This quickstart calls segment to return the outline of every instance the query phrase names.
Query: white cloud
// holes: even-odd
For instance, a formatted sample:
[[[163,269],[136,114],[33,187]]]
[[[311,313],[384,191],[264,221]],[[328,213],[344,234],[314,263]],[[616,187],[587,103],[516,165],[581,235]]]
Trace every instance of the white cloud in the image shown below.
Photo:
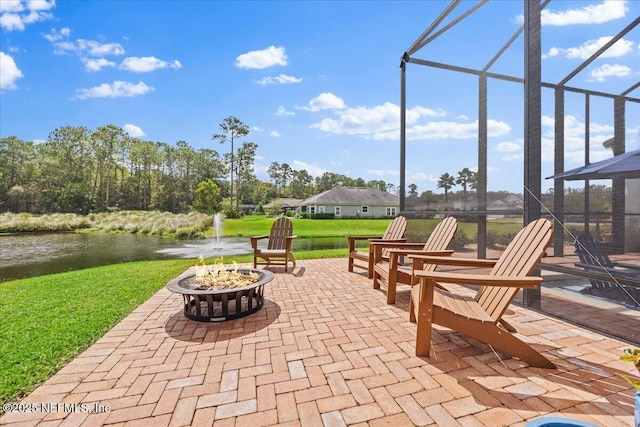
[[[260,80],[256,80],[256,83],[263,85],[274,84],[295,84],[299,83],[303,81],[303,79],[290,76],[283,74],[278,75],[280,76],[273,77],[269,76],[264,78]]]
[[[322,93],[315,98],[314,98],[309,102],[309,106],[297,107],[296,108],[305,110],[315,112],[322,110],[331,109],[342,109],[346,107],[345,103],[342,99],[331,93]]]
[[[328,118],[309,126],[325,132],[336,134],[360,135],[368,139],[380,140],[385,139],[399,139],[400,107],[390,102],[384,104],[372,107],[357,107],[339,111],[337,119]],[[435,110],[419,106],[406,110],[406,119],[408,124],[415,124],[420,118],[427,117],[441,117],[447,114],[442,110]]]
[[[399,176],[399,170],[395,169],[369,169],[365,172],[370,175],[377,176]]]
[[[143,130],[139,127],[135,125],[131,124],[126,124],[123,126],[123,130],[130,136],[136,138],[140,137],[145,136],[145,134]]]
[[[262,69],[277,65],[286,66],[288,57],[285,53],[285,47],[275,47],[273,45],[263,50],[252,51],[239,55],[236,59],[235,67],[246,69]]]
[[[52,28],[50,33],[44,35],[44,38],[53,43],[63,39],[68,39],[68,38],[70,34],[70,29],[67,27],[65,27],[58,31],[54,28]]]
[[[552,47],[547,54],[544,55],[545,58],[559,55],[563,53],[567,58],[571,59],[575,58],[582,59],[587,59],[613,38],[610,36],[605,36],[595,40],[589,40],[577,47],[565,48]],[[615,43],[599,56],[599,58],[616,57],[621,57],[631,52],[635,42],[622,38]]]
[[[275,137],[281,137],[281,134],[279,132],[275,131],[271,131],[269,134],[270,136]]]
[[[103,58],[95,59],[82,58],[82,61],[85,65],[85,69],[90,72],[96,72],[100,70],[105,67],[114,67],[116,66],[115,62],[107,60]]]
[[[24,10],[24,6],[22,1],[20,0],[4,0],[0,2],[0,13],[15,12],[20,12]]]
[[[263,128],[257,126],[253,126],[252,129],[253,130],[259,132],[261,132],[265,129],[261,129]]]
[[[23,76],[22,72],[17,66],[14,60],[10,55],[0,52],[0,89],[17,89],[15,81]]]
[[[275,114],[281,116],[294,116],[295,114],[295,112],[291,112],[286,110],[285,107],[281,106],[279,106]]]
[[[501,142],[496,146],[496,150],[500,152],[512,152],[517,151],[522,149],[522,145],[512,142]]]
[[[478,121],[464,123],[445,121],[433,121],[423,125],[417,125],[407,129],[407,140],[455,139],[464,139],[477,138],[478,134]],[[508,134],[511,129],[507,123],[490,119],[487,122],[487,130],[488,136],[494,137]]]
[[[151,56],[152,57],[129,57],[124,59],[120,65],[120,68],[128,71],[139,73],[151,72],[157,69],[169,68],[178,69],[182,67],[181,63],[177,59],[170,63]]]
[[[437,183],[439,179],[438,177],[431,175],[429,175],[423,172],[419,172],[415,173],[409,173],[407,177],[407,181],[411,183],[422,183],[426,182],[431,183]]]
[[[585,6],[577,9],[570,9],[563,11],[554,11],[550,8],[543,9],[541,13],[541,21],[542,25],[561,26],[579,24],[598,24],[624,17],[627,10],[626,0],[605,0],[598,4]]]
[[[94,57],[102,57],[110,55],[121,55],[125,53],[124,48],[118,43],[103,43],[93,40],[77,39],[75,42],[68,40],[71,32],[69,28],[65,27],[59,31],[52,29],[49,33],[42,36],[53,44],[55,54],[61,54],[74,53],[80,55],[86,55]]]
[[[8,31],[24,31],[26,25],[37,22],[52,19],[53,15],[48,11],[55,6],[55,0],[31,0],[27,1],[13,0],[0,0],[0,26]]]
[[[291,165],[292,168],[296,170],[305,170],[314,177],[320,176],[329,171],[316,165],[314,165],[301,161],[294,159]]]
[[[592,78],[597,81],[601,82],[605,81],[607,77],[625,77],[631,74],[632,71],[630,67],[622,65],[614,64],[605,64],[595,69],[591,70],[590,74]]]
[[[566,164],[576,163],[579,164],[584,164],[584,135],[585,123],[573,115],[566,115],[564,131],[565,137],[565,151],[564,155]],[[597,161],[611,156],[610,151],[602,148],[602,143],[613,136],[614,129],[612,125],[594,122],[590,122],[589,130],[590,146],[591,146],[590,157],[591,162]],[[555,121],[554,117],[542,116],[542,161],[549,161],[553,159],[554,147],[554,135]]]
[[[79,89],[75,99],[98,98],[107,98],[132,97],[140,95],[144,95],[155,90],[153,87],[148,86],[143,82],[141,81],[136,84],[130,82],[120,81],[115,81],[111,84],[104,84],[88,89]]]

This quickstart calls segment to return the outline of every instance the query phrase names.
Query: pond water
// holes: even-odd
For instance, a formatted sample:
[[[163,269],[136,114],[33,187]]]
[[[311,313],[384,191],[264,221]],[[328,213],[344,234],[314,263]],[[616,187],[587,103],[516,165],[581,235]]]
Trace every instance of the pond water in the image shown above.
[[[130,261],[178,258],[197,258],[202,255],[207,258],[238,254],[247,254],[252,252],[248,238],[214,238],[192,241],[184,241],[153,236],[129,234],[78,233],[56,233],[54,234],[30,234],[0,235],[0,282],[20,278],[31,277]],[[347,239],[343,237],[298,239],[293,240],[293,252],[320,249],[347,248]]]

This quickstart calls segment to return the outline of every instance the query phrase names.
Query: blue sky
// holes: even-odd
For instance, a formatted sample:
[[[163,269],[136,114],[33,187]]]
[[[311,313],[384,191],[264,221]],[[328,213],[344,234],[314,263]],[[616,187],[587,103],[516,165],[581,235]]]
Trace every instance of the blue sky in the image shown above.
[[[258,143],[256,175],[266,181],[270,162],[286,163],[317,176],[326,171],[398,184],[399,140],[400,57],[450,2],[446,1],[299,2],[245,1],[50,1],[0,0],[0,135],[36,141],[45,140],[50,131],[66,125],[93,128],[111,123],[124,128],[131,136],[173,144],[183,139],[196,148],[213,148],[223,153],[229,148],[211,140],[223,118],[234,114],[252,129],[246,140]],[[445,172],[455,175],[465,167],[477,170],[477,78],[410,64],[408,68],[407,184],[416,183],[419,191],[437,190],[436,179]],[[551,1],[542,18],[543,81],[558,82],[640,14],[640,1]],[[521,25],[523,0],[493,1],[421,50],[413,57],[481,69]],[[489,81],[489,189],[522,192],[522,85]],[[615,94],[640,81],[640,28],[635,28],[612,48],[573,79],[569,85]],[[583,96],[568,95],[566,105],[566,170],[582,165],[585,113]],[[612,156],[600,143],[613,136],[612,101],[591,99],[590,135],[592,161]],[[553,91],[543,91],[543,176],[552,175]],[[522,77],[523,41],[522,35],[490,71]],[[640,148],[640,107],[636,104],[627,108],[627,150]],[[476,3],[464,1],[453,14],[454,18]],[[639,88],[631,96],[640,97]]]

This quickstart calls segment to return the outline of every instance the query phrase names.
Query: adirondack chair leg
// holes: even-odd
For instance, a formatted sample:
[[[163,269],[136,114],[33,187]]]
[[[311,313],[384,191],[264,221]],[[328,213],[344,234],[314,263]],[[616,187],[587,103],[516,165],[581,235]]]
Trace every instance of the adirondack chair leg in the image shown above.
[[[512,332],[517,332],[516,328],[509,323],[505,320],[504,319],[500,319],[500,324],[508,331],[514,333]]]
[[[380,277],[381,277],[379,273],[375,271],[375,267],[374,265],[373,278],[373,289],[380,289]]]
[[[435,282],[421,279],[420,284],[412,289],[411,294],[410,321],[417,321],[416,342],[416,356],[421,356],[428,357],[430,353],[432,329],[433,311],[433,297]]]
[[[398,278],[398,258],[396,254],[391,254],[389,261],[389,273],[387,283],[387,304],[395,304],[396,300],[396,290]]]
[[[285,272],[289,271],[288,270],[288,265],[289,261],[291,261],[293,265],[294,268],[296,264],[295,259],[292,253],[287,253],[285,260]]]
[[[367,273],[368,279],[372,279],[373,278],[374,262],[374,255],[370,245],[369,252],[368,267],[368,271]]]

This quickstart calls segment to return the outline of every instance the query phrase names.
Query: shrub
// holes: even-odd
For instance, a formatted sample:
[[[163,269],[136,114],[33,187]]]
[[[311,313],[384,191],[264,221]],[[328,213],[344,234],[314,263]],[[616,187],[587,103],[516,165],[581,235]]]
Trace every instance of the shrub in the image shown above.
[[[244,214],[241,210],[226,208],[223,212],[226,218],[233,219],[241,218]]]
[[[454,238],[450,245],[450,249],[457,251],[463,250],[465,246],[475,242],[471,238],[467,236],[465,232],[461,230],[457,230],[455,234]]]
[[[309,218],[314,219],[333,219],[335,218],[335,214],[333,213],[317,213],[313,214],[309,214]]]
[[[200,230],[195,227],[182,227],[177,229],[175,235],[177,239],[204,239],[205,237],[204,233]]]

